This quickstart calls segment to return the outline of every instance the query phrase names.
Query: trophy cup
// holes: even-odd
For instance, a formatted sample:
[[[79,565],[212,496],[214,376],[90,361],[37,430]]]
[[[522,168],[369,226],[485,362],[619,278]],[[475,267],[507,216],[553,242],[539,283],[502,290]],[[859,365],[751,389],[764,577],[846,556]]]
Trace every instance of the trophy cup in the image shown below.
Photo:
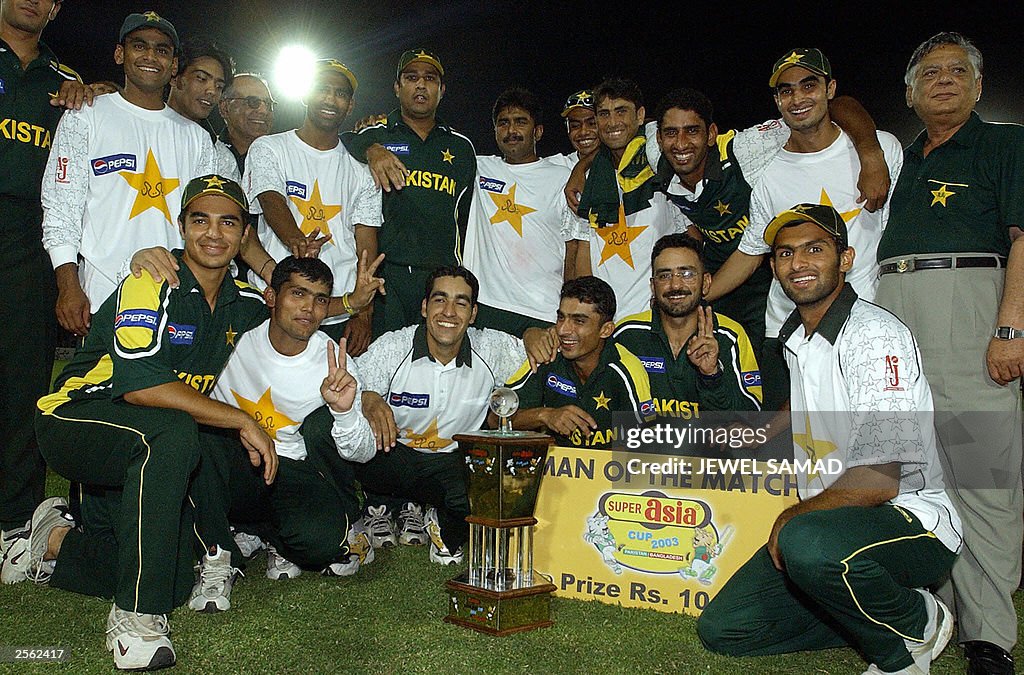
[[[449,594],[449,612],[444,621],[494,635],[503,635],[552,625],[550,614],[550,596],[557,588],[533,569],[533,526],[538,522],[533,516],[541,477],[548,449],[554,441],[549,435],[511,430],[509,419],[518,409],[518,396],[511,389],[499,387],[491,394],[490,409],[502,420],[499,430],[455,435],[455,439],[464,453],[467,467],[470,514],[466,519],[470,526],[468,547],[469,565],[466,572],[446,583]]]

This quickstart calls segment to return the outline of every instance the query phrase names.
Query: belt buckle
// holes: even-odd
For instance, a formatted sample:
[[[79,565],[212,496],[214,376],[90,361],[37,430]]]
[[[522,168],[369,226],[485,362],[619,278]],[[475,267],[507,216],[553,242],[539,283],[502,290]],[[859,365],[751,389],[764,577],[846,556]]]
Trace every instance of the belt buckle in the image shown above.
[[[911,269],[911,260],[905,259],[899,259],[895,264],[895,268],[896,272],[901,273],[905,273]]]

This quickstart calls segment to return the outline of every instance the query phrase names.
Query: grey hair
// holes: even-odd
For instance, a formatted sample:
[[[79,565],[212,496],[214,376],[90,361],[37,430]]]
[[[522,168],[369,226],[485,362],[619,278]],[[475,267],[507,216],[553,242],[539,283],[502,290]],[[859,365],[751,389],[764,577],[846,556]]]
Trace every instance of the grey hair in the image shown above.
[[[270,87],[268,82],[263,76],[255,72],[247,72],[243,73],[236,73],[232,81],[224,91],[221,98],[230,98],[236,93],[235,86],[238,79],[245,77],[256,79],[260,82],[270,91]]]
[[[905,77],[905,84],[911,85],[916,74],[916,70],[921,60],[934,49],[944,45],[955,45],[964,49],[974,70],[975,78],[980,77],[983,71],[983,58],[981,52],[973,43],[957,32],[940,32],[922,43],[913,53],[907,67]]]

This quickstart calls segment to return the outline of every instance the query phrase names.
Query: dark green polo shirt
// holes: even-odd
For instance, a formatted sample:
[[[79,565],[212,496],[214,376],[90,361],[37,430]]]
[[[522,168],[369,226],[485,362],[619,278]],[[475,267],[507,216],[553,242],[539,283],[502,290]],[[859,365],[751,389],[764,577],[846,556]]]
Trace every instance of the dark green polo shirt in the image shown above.
[[[924,157],[923,151],[928,132],[922,132],[905,151],[903,167],[890,201],[890,214],[878,248],[878,260],[914,254],[974,252],[1008,255],[1010,246],[1009,226],[1024,226],[1024,127],[1014,124],[1000,124],[985,122],[973,111],[967,122],[948,140]]]
[[[410,172],[403,189],[382,193],[383,222],[379,234],[379,251],[385,254],[387,263],[430,269],[443,265],[461,264],[470,208],[476,179],[476,158],[474,146],[468,139],[439,120],[425,140],[402,121],[400,109],[390,113],[385,121],[355,133],[344,133],[341,138],[346,147],[359,161],[366,162],[366,149],[378,142],[397,156]]]
[[[598,365],[584,383],[580,382],[572,363],[559,354],[552,363],[540,365],[536,374],[530,372],[529,363],[525,363],[506,385],[517,391],[520,401],[519,410],[542,407],[558,408],[574,404],[593,417],[599,428],[585,434],[577,432],[568,437],[555,435],[559,444],[579,447],[604,448],[624,444],[625,438],[613,419],[614,413],[630,412],[630,423],[636,425],[653,420],[656,415],[651,401],[649,380],[639,360],[626,348],[610,339],[605,342]]]
[[[700,195],[694,201],[667,191],[675,172],[663,155],[659,161],[659,182],[671,202],[676,205],[701,233],[705,242],[704,258],[707,271],[715,274],[737,248],[749,223],[751,188],[734,153],[735,130],[718,135],[716,149],[709,149],[704,168],[704,184]],[[716,302],[715,309],[741,323],[758,345],[764,337],[766,303],[772,277],[769,261],[765,258],[749,279],[736,289]]]
[[[141,278],[127,277],[96,312],[87,338],[57,379],[56,392],[40,400],[38,406],[46,414],[67,401],[87,398],[116,399],[128,393],[180,380],[207,395],[241,335],[264,321],[268,314],[261,295],[251,287],[225,276],[216,305],[212,312],[197,281],[183,261],[178,271],[180,287],[172,290],[165,282],[156,282],[147,273]],[[180,262],[182,250],[173,252]]]
[[[76,73],[59,62],[51,50],[43,42],[39,43],[40,54],[24,70],[17,55],[6,42],[0,39],[0,163],[4,168],[0,175],[0,233],[9,241],[9,235],[17,236],[29,230],[35,240],[41,239],[39,228],[41,221],[40,191],[42,177],[52,141],[52,135],[63,112],[62,108],[50,105],[51,95],[58,92],[63,81],[80,79]]]
[[[663,328],[660,313],[649,310],[621,319],[612,337],[639,359],[649,378],[654,405],[659,417],[696,418],[704,411],[759,411],[762,400],[760,372],[752,346],[742,326],[728,317],[714,313],[714,333],[719,346],[719,360],[722,366],[722,374],[714,378],[704,378],[688,358],[684,349],[675,357]]]

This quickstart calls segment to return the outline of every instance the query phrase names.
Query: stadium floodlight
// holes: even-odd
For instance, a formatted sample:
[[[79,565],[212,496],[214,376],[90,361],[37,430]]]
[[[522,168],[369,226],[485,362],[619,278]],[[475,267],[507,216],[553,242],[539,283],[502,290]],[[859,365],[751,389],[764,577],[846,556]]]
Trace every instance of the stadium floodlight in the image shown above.
[[[311,88],[314,72],[314,65],[316,58],[312,51],[302,45],[292,45],[283,47],[274,65],[274,77],[275,91],[283,98],[295,100],[303,98]]]

